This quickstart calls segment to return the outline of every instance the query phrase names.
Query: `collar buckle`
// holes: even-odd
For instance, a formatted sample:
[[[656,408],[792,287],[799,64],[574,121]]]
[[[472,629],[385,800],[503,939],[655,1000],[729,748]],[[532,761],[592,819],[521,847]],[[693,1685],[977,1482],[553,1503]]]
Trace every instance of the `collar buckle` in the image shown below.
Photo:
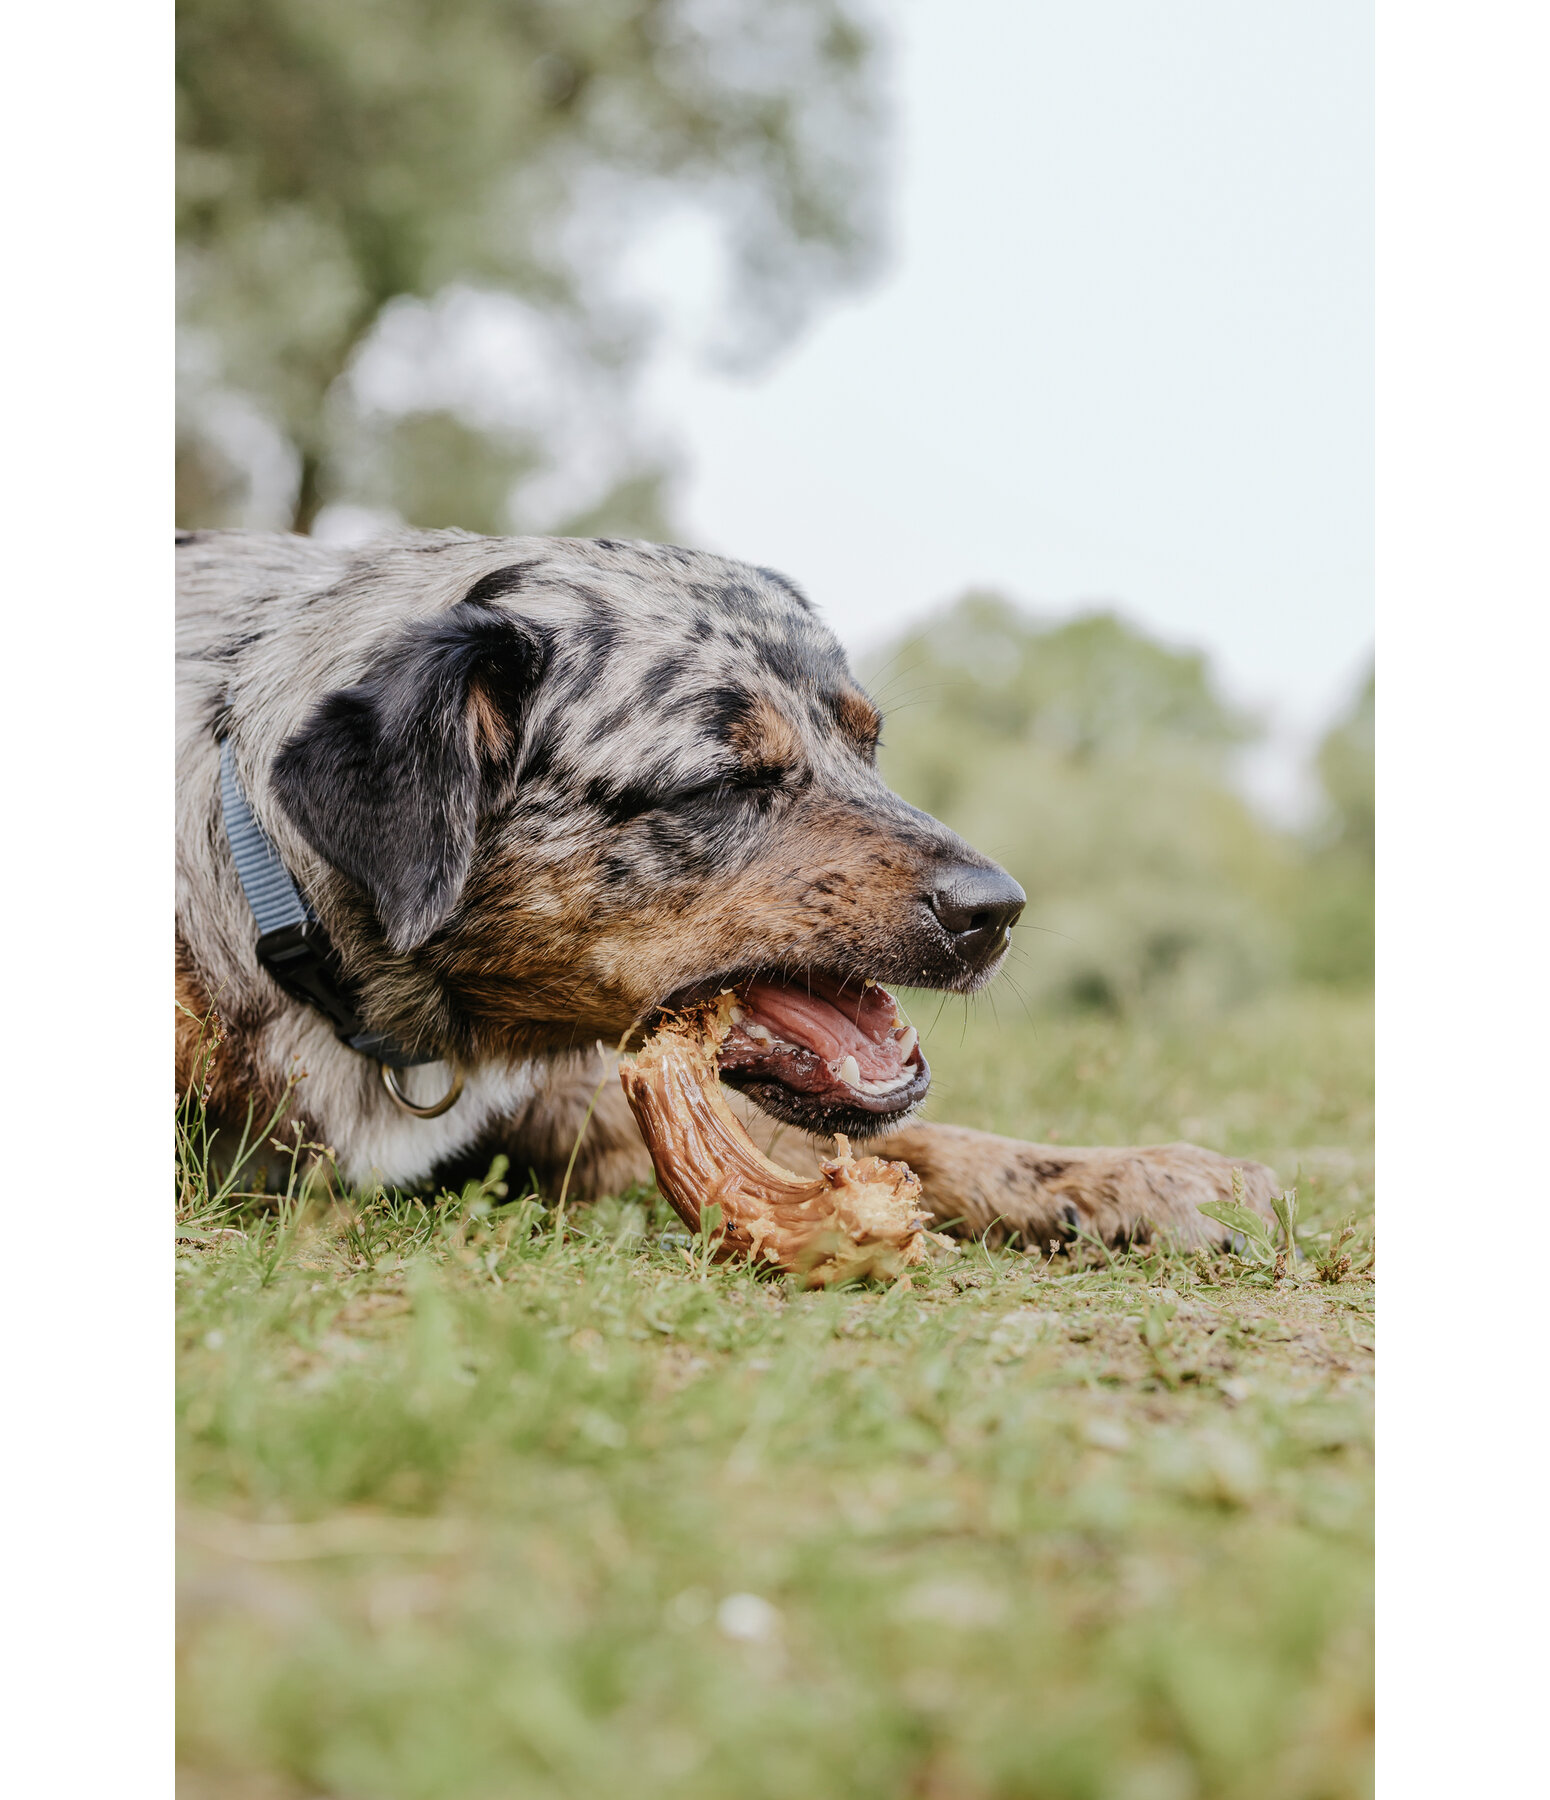
[[[257,961],[286,993],[326,1014],[341,1041],[359,1053],[395,1069],[418,1066],[442,1060],[437,1052],[415,1053],[400,1047],[388,1034],[368,1028],[359,1012],[352,986],[341,965],[338,954],[319,921],[309,918],[262,933],[255,944]]]
[[[365,1028],[348,992],[348,983],[333,946],[317,921],[306,919],[263,933],[256,942],[256,959],[285,992],[325,1013],[346,1042]]]

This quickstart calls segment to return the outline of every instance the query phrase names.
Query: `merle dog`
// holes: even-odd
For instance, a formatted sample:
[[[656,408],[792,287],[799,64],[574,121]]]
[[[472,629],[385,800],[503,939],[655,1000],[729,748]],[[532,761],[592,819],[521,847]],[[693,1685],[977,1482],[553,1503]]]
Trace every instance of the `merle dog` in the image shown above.
[[[889,792],[874,767],[880,716],[806,597],[781,574],[674,547],[604,540],[504,539],[408,531],[361,550],[243,531],[179,533],[177,952],[180,1088],[190,1080],[212,1008],[224,1034],[208,1076],[208,1107],[229,1143],[250,1103],[271,1108],[300,1068],[294,1104],[310,1141],[331,1147],[347,1180],[412,1184],[502,1152],[552,1184],[565,1164],[614,1044],[674,1003],[734,987],[744,1010],[722,1064],[756,1138],[785,1123],[781,1160],[840,1130],[914,1166],[938,1221],[1044,1247],[1083,1230],[1117,1244],[1165,1230],[1198,1245],[1226,1236],[1197,1203],[1230,1195],[1232,1164],[1187,1144],[1117,1151],[1036,1145],[911,1118],[929,1086],[928,1065],[880,983],[971,993],[995,974],[1025,899],[1016,882],[944,827]],[[341,1040],[326,1013],[280,987],[254,956],[258,929],[234,862],[221,802],[222,742],[249,807],[324,930],[360,1020],[393,1044],[460,1069],[464,1091],[440,1117],[413,1116],[386,1090],[377,1062]],[[605,1080],[572,1177],[572,1193],[593,1196],[650,1176],[650,1164],[616,1081]],[[440,1067],[399,1075],[400,1094],[429,1101],[449,1077]],[[1266,1210],[1272,1176],[1242,1164],[1249,1202]]]

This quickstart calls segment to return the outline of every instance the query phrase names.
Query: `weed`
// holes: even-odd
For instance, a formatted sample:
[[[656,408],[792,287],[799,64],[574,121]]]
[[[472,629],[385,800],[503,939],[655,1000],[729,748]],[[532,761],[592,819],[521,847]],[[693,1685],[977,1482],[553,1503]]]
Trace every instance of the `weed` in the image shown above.
[[[1369,1244],[1363,1241],[1353,1221],[1348,1219],[1336,1230],[1325,1235],[1325,1243],[1314,1251],[1314,1267],[1319,1281],[1328,1284],[1337,1284],[1351,1275],[1370,1275],[1375,1260]]]

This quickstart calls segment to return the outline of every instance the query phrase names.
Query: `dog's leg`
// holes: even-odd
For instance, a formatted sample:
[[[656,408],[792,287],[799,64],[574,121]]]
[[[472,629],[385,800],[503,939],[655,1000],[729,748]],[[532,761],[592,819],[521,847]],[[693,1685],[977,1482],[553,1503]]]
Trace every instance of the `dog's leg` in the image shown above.
[[[1199,1203],[1233,1198],[1233,1172],[1240,1169],[1245,1202],[1268,1219],[1276,1185],[1274,1173],[1259,1163],[1232,1159],[1183,1143],[1132,1149],[1081,1148],[1031,1143],[949,1125],[916,1124],[867,1142],[866,1151],[908,1162],[922,1180],[926,1201],[935,1219],[958,1232],[1047,1250],[1086,1234],[1119,1248],[1166,1234],[1187,1246],[1220,1246],[1229,1239],[1229,1229],[1199,1212]]]
[[[514,1196],[535,1179],[540,1192],[552,1202],[565,1190],[567,1205],[623,1193],[633,1185],[652,1182],[653,1166],[619,1083],[617,1057],[593,1050],[558,1060],[549,1068],[542,1087],[525,1106],[487,1127],[473,1146],[437,1168],[436,1180],[449,1188],[484,1174],[497,1152],[509,1158],[508,1186]]]

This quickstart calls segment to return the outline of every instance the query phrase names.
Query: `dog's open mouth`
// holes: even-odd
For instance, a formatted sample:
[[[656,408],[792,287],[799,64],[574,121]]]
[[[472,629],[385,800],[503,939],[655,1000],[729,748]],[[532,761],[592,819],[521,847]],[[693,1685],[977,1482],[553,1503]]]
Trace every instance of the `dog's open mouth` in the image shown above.
[[[863,1138],[883,1131],[922,1100],[930,1084],[930,1070],[920,1051],[917,1032],[903,1017],[892,995],[881,985],[812,974],[783,978],[761,972],[716,983],[715,991],[732,991],[737,1003],[717,1061],[722,1081],[743,1091],[760,1109],[805,1131]],[[664,1012],[706,995],[699,988],[668,1000]]]

